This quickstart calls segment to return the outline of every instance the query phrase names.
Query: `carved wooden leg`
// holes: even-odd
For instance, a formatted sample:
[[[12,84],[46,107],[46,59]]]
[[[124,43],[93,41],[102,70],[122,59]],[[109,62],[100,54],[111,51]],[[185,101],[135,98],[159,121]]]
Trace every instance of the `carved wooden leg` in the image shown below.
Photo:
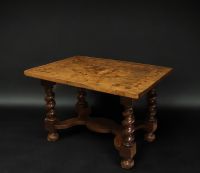
[[[136,146],[134,134],[135,130],[135,125],[134,127],[135,120],[133,112],[133,107],[132,103],[133,103],[131,99],[126,98],[122,98],[121,101],[121,102],[124,106],[125,110],[123,112],[124,119],[122,122],[123,129],[122,130],[122,144],[120,148],[120,154],[122,158],[121,163],[121,167],[127,169],[129,169],[133,167],[134,166],[134,162],[133,158],[136,153]]]
[[[46,112],[45,123],[45,127],[48,132],[47,140],[50,141],[54,141],[58,140],[59,136],[59,135],[56,130],[54,126],[57,121],[57,119],[55,113],[55,107],[56,103],[54,98],[55,96],[53,95],[55,95],[53,91],[53,87],[55,84],[55,83],[47,81],[42,80],[41,83],[44,88],[46,96],[45,95],[46,107]]]
[[[156,101],[156,91],[157,90],[153,89],[149,91],[147,96],[148,106],[148,112],[146,124],[146,129],[147,133],[145,135],[145,140],[149,142],[153,142],[155,140],[155,136],[154,132],[156,131],[157,127],[157,121],[156,117],[157,109],[156,111],[157,106]]]
[[[78,100],[75,106],[75,109],[77,113],[79,118],[82,119],[87,119],[90,113],[90,109],[89,109],[87,101],[86,102],[85,98],[87,94],[85,89],[81,88],[79,88],[78,94],[77,98]]]

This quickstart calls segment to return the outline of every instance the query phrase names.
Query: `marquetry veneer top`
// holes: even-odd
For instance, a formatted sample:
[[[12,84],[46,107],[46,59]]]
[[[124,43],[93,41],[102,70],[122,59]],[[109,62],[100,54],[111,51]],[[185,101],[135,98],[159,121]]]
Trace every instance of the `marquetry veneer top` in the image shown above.
[[[116,60],[99,58],[83,56],[75,56],[58,61],[57,61],[44,65],[25,70],[24,74],[27,76],[45,80],[63,84],[67,84],[73,86],[80,87],[84,88],[98,91],[131,98],[136,99],[140,98],[143,94],[153,87],[164,77],[172,70],[171,68],[133,62]]]

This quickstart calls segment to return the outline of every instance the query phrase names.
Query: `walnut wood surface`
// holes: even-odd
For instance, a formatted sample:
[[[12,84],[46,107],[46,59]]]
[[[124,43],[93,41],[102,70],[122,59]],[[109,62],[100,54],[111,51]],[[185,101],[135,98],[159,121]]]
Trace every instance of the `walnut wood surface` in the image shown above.
[[[110,59],[97,58],[84,56],[75,56],[41,66],[29,69],[24,72],[25,75],[28,76],[41,79],[63,84],[66,84],[78,87],[99,91],[116,95],[128,97],[135,99],[140,98],[143,94],[149,90],[171,71],[172,69],[170,68],[158,66],[125,61],[114,60]]]

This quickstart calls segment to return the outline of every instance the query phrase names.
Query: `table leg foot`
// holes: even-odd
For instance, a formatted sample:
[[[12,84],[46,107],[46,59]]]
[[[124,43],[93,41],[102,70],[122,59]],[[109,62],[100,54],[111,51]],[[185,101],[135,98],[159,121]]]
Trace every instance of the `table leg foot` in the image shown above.
[[[155,89],[153,89],[149,91],[147,96],[148,106],[148,113],[146,123],[146,133],[144,137],[145,140],[149,142],[153,142],[156,138],[155,134],[154,134],[157,128],[157,121],[156,117],[157,109],[156,111],[157,106],[156,101],[156,93]]]
[[[156,138],[155,134],[151,133],[147,133],[149,134],[145,134],[144,139],[148,142],[153,142]]]
[[[50,142],[54,142],[58,140],[59,139],[59,135],[56,131],[55,133],[48,133],[47,138],[48,141]]]
[[[134,165],[134,160],[130,159],[126,160],[121,160],[121,167],[124,169],[131,169]]]

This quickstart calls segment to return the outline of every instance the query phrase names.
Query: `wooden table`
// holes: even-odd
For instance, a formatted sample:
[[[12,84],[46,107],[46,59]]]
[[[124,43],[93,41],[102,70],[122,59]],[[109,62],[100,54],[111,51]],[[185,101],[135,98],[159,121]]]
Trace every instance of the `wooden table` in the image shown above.
[[[121,167],[127,169],[133,168],[134,163],[133,159],[136,153],[135,131],[142,128],[145,132],[144,139],[149,142],[154,141],[155,137],[154,133],[157,127],[156,110],[156,94],[155,87],[159,81],[169,74],[172,70],[171,68],[139,63],[124,61],[83,56],[76,56],[26,70],[24,73],[27,76],[40,79],[45,91],[46,110],[45,127],[48,132],[47,141],[56,141],[59,137],[57,130],[69,128],[78,125],[85,125],[87,128],[96,132],[105,133],[112,133],[115,135],[114,142],[114,147],[118,150],[121,157]],[[86,89],[107,93],[120,96],[120,102],[124,107],[124,111],[122,112],[123,118],[121,125],[114,122],[114,121],[103,118],[90,118],[91,111],[85,98],[86,96]],[[78,96],[78,100],[75,106],[75,108],[77,115],[73,118],[61,121],[56,117],[55,110],[55,101],[53,87],[56,84],[64,84],[74,86],[79,88]],[[148,111],[146,120],[142,123],[138,124],[135,121],[133,107],[133,103],[142,97],[142,96],[147,93]]]

